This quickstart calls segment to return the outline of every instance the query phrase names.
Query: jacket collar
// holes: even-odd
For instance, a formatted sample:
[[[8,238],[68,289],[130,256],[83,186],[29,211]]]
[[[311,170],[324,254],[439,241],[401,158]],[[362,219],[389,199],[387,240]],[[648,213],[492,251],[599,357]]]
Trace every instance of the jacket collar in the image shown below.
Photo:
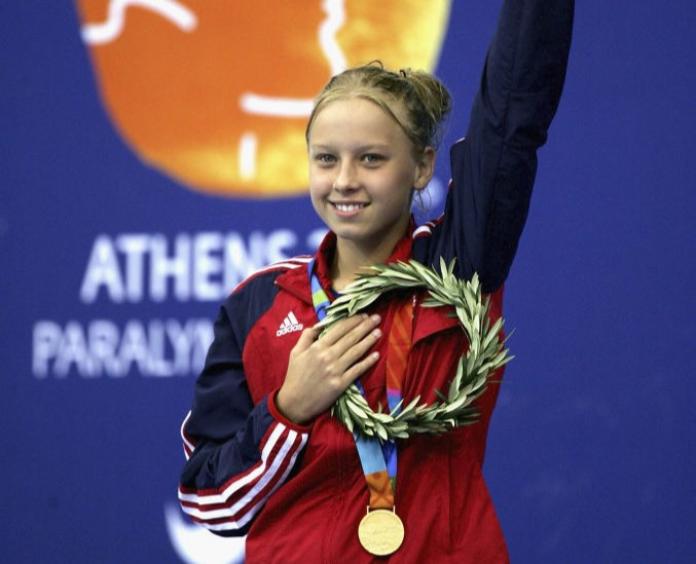
[[[332,262],[336,249],[336,235],[329,231],[322,241],[316,253],[315,271],[322,287],[333,300],[334,294],[331,287],[330,275]],[[312,301],[310,286],[308,278],[308,268],[300,267],[289,270],[278,277],[275,282],[278,286],[291,293],[303,301],[311,305]],[[413,232],[415,228],[415,223],[412,216],[407,229],[403,237],[398,241],[386,262],[390,263],[400,261],[407,261],[411,255]]]

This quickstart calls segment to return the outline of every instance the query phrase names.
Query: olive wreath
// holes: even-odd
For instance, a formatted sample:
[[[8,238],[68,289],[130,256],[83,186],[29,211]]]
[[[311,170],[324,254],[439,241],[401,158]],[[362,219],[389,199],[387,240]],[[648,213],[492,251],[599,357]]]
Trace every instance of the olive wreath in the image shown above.
[[[451,306],[469,342],[469,348],[461,357],[446,396],[437,390],[438,401],[429,405],[420,402],[420,395],[403,407],[403,400],[389,413],[383,412],[381,404],[376,412],[372,410],[355,384],[350,385],[332,406],[332,415],[338,418],[350,432],[385,441],[408,438],[412,433],[440,434],[457,427],[471,424],[479,420],[479,411],[471,404],[485,392],[489,377],[513,358],[499,336],[504,321],[500,317],[491,326],[488,314],[489,299],[482,299],[481,287],[476,272],[469,281],[459,279],[454,275],[455,259],[448,265],[440,258],[440,273],[414,260],[369,267],[360,274],[327,309],[327,315],[318,325],[323,328],[322,335],[335,323],[366,308],[387,291],[426,287],[429,295],[421,304],[425,307]]]

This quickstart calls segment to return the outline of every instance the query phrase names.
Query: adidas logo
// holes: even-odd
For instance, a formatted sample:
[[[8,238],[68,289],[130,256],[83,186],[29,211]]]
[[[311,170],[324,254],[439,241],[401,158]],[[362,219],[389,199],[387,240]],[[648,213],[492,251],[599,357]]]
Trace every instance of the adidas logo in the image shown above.
[[[297,319],[293,312],[291,310],[285,318],[276,332],[276,336],[279,337],[289,333],[295,332],[303,330],[303,326]]]

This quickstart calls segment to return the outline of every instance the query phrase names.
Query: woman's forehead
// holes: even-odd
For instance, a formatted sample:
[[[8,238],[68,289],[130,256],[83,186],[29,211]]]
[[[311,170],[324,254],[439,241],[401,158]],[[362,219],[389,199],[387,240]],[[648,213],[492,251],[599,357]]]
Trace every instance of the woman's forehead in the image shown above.
[[[404,102],[391,94],[377,89],[364,88],[352,89],[345,92],[337,92],[319,101],[316,111],[317,115],[327,107],[338,102],[364,101],[385,113],[389,116],[389,112],[384,108],[388,108],[393,112],[401,119],[407,119],[407,111]]]
[[[395,137],[400,137],[405,134],[403,125],[397,120],[402,119],[401,113],[406,114],[401,102],[391,103],[387,109],[374,100],[360,95],[354,95],[348,97],[344,97],[328,100],[318,108],[313,118],[309,132],[311,138],[344,135],[350,132],[359,132],[370,135],[376,138],[383,138],[385,143],[392,143]]]
[[[360,99],[335,101],[329,104],[316,115],[310,131],[310,145],[315,146],[331,144],[382,146],[387,147],[396,144],[411,143],[401,127],[384,109],[369,101]]]

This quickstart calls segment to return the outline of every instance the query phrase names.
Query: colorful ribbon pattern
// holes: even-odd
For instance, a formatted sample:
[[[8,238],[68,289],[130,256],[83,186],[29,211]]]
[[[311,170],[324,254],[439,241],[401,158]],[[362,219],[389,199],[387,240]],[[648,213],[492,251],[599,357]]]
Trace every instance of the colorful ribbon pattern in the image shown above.
[[[397,449],[394,441],[386,441],[381,446],[377,439],[370,439],[355,433],[353,435],[363,471],[370,493],[370,509],[392,509],[394,505],[394,496],[397,467]],[[387,401],[392,414],[402,398],[402,384],[406,369],[411,344],[413,315],[413,301],[408,301],[406,305],[397,309],[388,338],[386,369]],[[325,318],[330,301],[314,271],[315,260],[308,263],[308,276],[310,281],[313,304],[319,321]],[[355,383],[361,393],[366,394],[360,381],[356,379]]]

